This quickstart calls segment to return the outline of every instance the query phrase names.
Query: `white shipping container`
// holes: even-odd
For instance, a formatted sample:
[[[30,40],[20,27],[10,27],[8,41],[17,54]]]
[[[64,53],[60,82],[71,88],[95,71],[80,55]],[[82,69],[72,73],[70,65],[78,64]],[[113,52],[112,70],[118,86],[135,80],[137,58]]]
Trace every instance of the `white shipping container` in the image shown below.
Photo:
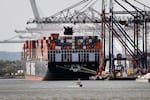
[[[64,40],[59,41],[62,43],[64,43]]]
[[[66,42],[71,43],[72,43],[72,40],[71,39],[67,39]]]
[[[89,61],[95,61],[95,53],[89,53]]]
[[[56,46],[55,49],[60,50],[61,48],[61,46]]]
[[[30,75],[30,62],[27,62],[26,65],[26,74],[29,75]]]
[[[83,49],[86,49],[86,46],[83,46]]]
[[[73,44],[72,49],[75,49],[75,46]]]
[[[74,62],[78,62],[79,61],[79,57],[78,53],[72,53],[72,61]]]
[[[62,60],[62,56],[61,58],[62,54],[63,53],[58,53],[56,54],[55,55],[55,62],[61,62]]]
[[[31,63],[31,75],[35,75],[35,63]]]

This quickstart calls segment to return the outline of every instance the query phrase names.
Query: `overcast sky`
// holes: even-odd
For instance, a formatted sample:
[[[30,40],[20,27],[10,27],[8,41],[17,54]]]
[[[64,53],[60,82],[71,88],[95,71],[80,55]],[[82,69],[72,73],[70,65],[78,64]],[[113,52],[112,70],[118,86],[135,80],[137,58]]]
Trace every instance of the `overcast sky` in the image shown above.
[[[0,41],[11,38],[12,37],[16,35],[17,34],[13,31],[16,29],[25,29],[27,20],[34,17],[32,11],[29,0],[0,0]],[[63,9],[72,5],[77,2],[82,1],[80,0],[37,0],[38,6],[40,10],[41,15],[45,16],[49,16]],[[21,45],[15,44],[0,44],[0,51],[21,51]],[[138,0],[141,1],[147,5],[150,6],[150,0]],[[141,5],[140,7],[142,7]]]
[[[13,31],[16,29],[20,30],[21,29],[25,29],[26,25],[26,21],[27,22],[29,18],[33,18],[34,17],[32,11],[29,0],[0,0],[0,41],[8,39],[16,35],[17,34]],[[81,0],[37,0],[37,1],[41,14],[47,16],[45,15],[49,16],[67,7],[71,4],[71,5]],[[15,44],[0,44],[0,51],[16,51],[21,50],[21,45]],[[48,13],[45,13],[46,12]]]

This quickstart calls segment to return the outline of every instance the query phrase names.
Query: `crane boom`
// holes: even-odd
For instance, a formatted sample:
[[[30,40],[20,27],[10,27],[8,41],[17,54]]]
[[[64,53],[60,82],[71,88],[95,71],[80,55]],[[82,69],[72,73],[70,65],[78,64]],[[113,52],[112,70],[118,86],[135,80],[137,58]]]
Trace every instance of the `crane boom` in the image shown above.
[[[0,41],[0,44],[7,43],[24,43],[26,41],[20,40],[14,40],[12,41]]]
[[[40,16],[37,8],[36,1],[34,0],[30,0],[30,2],[33,12],[35,19],[40,19]]]

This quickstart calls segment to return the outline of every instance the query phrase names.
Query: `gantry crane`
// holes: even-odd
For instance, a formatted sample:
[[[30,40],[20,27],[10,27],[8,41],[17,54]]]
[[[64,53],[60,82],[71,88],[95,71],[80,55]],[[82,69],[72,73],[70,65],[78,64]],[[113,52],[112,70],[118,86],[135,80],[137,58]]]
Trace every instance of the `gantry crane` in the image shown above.
[[[148,54],[147,49],[147,41],[148,43],[147,36],[147,24],[149,21],[149,17],[150,19],[148,12],[150,11],[145,11],[140,9],[134,5],[132,4],[127,0],[121,0],[133,8],[136,11],[131,11],[129,10],[122,4],[117,0],[110,0],[110,10],[109,15],[106,14],[109,14],[105,12],[105,8],[103,6],[102,11],[102,22],[101,26],[102,28],[102,32],[104,44],[104,55],[107,55],[105,54],[105,50],[106,40],[105,42],[106,37],[104,36],[109,35],[109,57],[104,56],[104,59],[108,61],[109,61],[109,69],[110,73],[115,73],[115,69],[114,62],[116,60],[127,60],[127,57],[128,56],[132,56],[132,62],[135,67],[140,71],[142,71],[144,67],[145,68],[148,70],[147,59]],[[133,19],[129,21],[134,24],[133,26],[134,34],[132,38],[131,35],[132,33],[127,32],[124,27],[121,26],[123,25],[128,27],[128,20],[118,20],[116,16],[116,14],[122,14],[120,13],[130,15],[134,18]],[[114,55],[114,39],[117,39],[122,45],[125,49],[124,51],[127,52],[125,56],[126,56],[125,58],[115,58]],[[119,12],[113,10],[113,5],[115,3],[117,4],[121,7],[126,11]],[[142,48],[139,47],[139,29],[142,29]],[[106,32],[110,34],[107,34],[105,33],[106,27],[109,29],[109,32]],[[103,69],[102,67],[99,69]],[[135,1],[137,0],[133,0]],[[103,4],[104,6],[104,3]]]

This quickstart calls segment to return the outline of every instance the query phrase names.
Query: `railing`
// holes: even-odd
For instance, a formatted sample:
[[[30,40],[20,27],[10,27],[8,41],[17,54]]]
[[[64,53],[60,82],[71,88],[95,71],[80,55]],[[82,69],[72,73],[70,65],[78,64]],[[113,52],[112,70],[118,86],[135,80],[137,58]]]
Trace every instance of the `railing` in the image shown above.
[[[75,49],[67,50],[63,49],[65,50],[49,50],[48,53],[48,58],[50,62],[98,62],[99,60],[100,50],[98,49]]]

